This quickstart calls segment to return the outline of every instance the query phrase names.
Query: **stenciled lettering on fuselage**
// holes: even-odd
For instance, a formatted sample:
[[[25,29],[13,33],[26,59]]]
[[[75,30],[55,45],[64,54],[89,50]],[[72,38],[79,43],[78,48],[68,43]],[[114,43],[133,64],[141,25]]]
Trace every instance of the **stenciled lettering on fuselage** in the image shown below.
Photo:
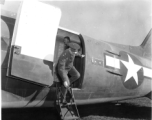
[[[105,64],[104,64],[106,68],[109,68],[114,69],[118,70],[121,77],[122,82],[125,87],[125,88],[130,89],[134,89],[138,87],[142,84],[145,77],[148,77],[150,80],[152,77],[152,69],[148,68],[143,66],[141,62],[134,56],[130,54],[123,51],[121,51],[119,55],[121,56],[117,56],[106,54],[105,55]],[[112,70],[114,71],[116,70]]]

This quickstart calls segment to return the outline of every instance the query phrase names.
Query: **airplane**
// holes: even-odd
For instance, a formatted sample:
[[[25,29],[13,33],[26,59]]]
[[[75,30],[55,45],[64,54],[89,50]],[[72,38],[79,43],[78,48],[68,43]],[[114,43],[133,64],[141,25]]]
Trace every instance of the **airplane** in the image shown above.
[[[56,88],[53,83],[58,79],[56,78],[54,65],[56,64],[59,57],[64,50],[63,38],[66,36],[70,37],[72,42],[79,44],[82,48],[82,52],[85,56],[84,58],[76,57],[74,63],[74,65],[81,75],[81,77],[73,84],[73,92],[75,99],[76,105],[91,104],[109,102],[145,97],[152,98],[151,83],[152,78],[151,53],[151,30],[147,34],[141,45],[137,46],[124,45],[97,40],[82,34],[78,32],[67,29],[68,28],[59,27],[59,24],[62,12],[59,8],[40,2],[36,2],[33,0],[33,2],[24,1],[15,14],[8,10],[1,9],[1,64],[2,104],[2,108],[41,107],[54,107],[54,101],[56,98]],[[5,6],[5,1],[4,4],[0,6]]]

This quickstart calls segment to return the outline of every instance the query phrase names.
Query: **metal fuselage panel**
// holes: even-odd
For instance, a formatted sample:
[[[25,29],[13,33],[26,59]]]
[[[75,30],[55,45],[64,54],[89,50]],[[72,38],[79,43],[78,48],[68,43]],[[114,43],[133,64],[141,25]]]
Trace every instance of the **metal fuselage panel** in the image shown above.
[[[126,88],[122,82],[122,76],[117,75],[109,72],[110,68],[106,68],[105,63],[106,62],[105,55],[111,54],[106,50],[110,51],[114,50],[117,54],[121,49],[114,47],[113,46],[109,44],[104,42],[100,42],[88,37],[84,36],[83,35],[83,40],[84,38],[86,52],[84,77],[83,81],[82,88],[81,90],[74,90],[74,93],[77,103],[81,104],[85,104],[86,100],[87,102],[86,103],[105,102],[116,100],[120,100],[129,98],[133,98],[137,96],[143,96],[150,92],[151,90],[151,82],[149,78],[144,78],[142,84],[138,87],[136,89],[132,89],[132,90]],[[48,107],[53,105],[53,102],[55,98],[55,88],[53,87],[49,89],[46,89],[42,86],[37,85],[17,78],[13,78],[6,76],[7,72],[7,68],[4,68],[4,66],[7,66],[8,60],[8,52],[6,51],[2,51],[2,57],[4,53],[6,55],[2,64],[3,68],[2,69],[2,90],[4,91],[2,94],[2,104],[6,107],[21,107],[48,106]],[[138,57],[139,61],[145,66],[147,66],[148,62],[150,62],[145,59],[142,59],[142,58],[135,55],[133,56]],[[129,51],[126,52],[129,54]],[[35,64],[38,62],[34,63]],[[16,104],[19,103],[21,104]]]
[[[125,76],[122,74],[127,70],[122,69],[123,65],[121,61],[120,63],[120,69],[110,68],[106,67],[106,58],[105,60],[106,55],[113,56],[114,56],[121,60],[125,59],[125,56],[128,55],[132,56],[134,62],[136,63],[136,60],[140,62],[141,64],[139,65],[143,66],[148,67],[147,65],[151,63],[150,61],[144,58],[141,58],[141,56],[138,56],[131,53],[130,52],[129,46],[121,46],[120,48],[112,45],[112,44],[100,41],[97,41],[91,38],[84,36],[83,35],[85,44],[86,51],[85,72],[82,90],[75,92],[76,99],[84,101],[85,98],[88,102],[99,101],[97,102],[104,100],[104,102],[107,101],[112,101],[114,98],[119,99],[133,98],[139,96],[143,96],[150,92],[151,90],[151,78],[144,77],[140,74],[138,75],[139,79],[139,84],[135,86],[133,82],[127,82],[127,86],[123,80]],[[106,51],[112,51],[112,53],[108,52]],[[121,54],[121,57],[117,55]],[[130,87],[126,87],[128,86],[132,86]],[[141,74],[143,74],[142,71]],[[141,78],[139,77],[142,76]]]

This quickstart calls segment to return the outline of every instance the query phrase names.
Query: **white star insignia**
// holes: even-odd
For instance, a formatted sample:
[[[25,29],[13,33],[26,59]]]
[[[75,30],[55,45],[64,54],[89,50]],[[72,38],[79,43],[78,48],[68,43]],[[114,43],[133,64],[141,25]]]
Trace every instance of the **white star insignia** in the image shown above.
[[[128,81],[131,77],[133,77],[137,85],[138,85],[138,77],[137,73],[142,67],[138,65],[134,64],[134,63],[130,56],[127,54],[129,59],[129,61],[128,62],[124,61],[121,60],[121,62],[125,65],[128,70],[126,77],[124,82]]]

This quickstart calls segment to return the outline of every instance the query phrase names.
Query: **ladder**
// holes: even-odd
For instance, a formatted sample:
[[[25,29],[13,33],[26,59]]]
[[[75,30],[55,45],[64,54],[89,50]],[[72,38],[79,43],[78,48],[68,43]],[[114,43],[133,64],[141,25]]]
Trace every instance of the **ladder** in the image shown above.
[[[79,120],[80,118],[76,103],[75,102],[75,101],[72,89],[71,86],[68,90],[67,97],[66,96],[67,100],[67,104],[62,104],[63,96],[62,92],[61,87],[64,87],[58,82],[56,82],[56,107],[58,112],[59,112],[61,119],[62,120]]]

